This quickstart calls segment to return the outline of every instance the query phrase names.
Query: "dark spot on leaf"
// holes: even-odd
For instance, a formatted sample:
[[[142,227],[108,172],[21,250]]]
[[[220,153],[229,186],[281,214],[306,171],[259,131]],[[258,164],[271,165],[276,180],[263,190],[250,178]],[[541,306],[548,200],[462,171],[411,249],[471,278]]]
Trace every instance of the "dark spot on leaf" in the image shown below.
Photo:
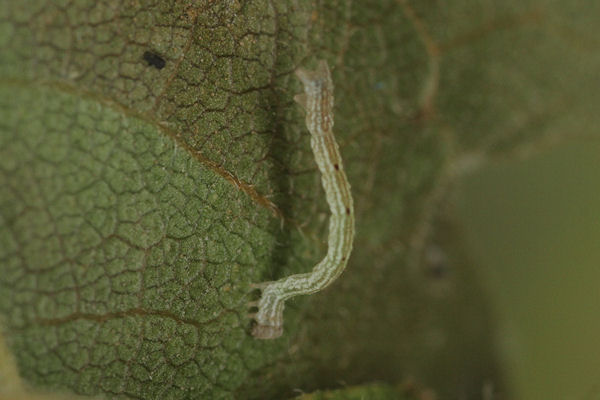
[[[166,62],[162,57],[157,54],[150,51],[145,51],[143,55],[143,59],[147,62],[149,66],[152,66],[160,70],[161,69],[165,67],[166,63]]]
[[[339,170],[339,166],[337,163],[335,164],[334,165],[335,170]]]
[[[450,268],[449,261],[445,253],[439,246],[435,245],[429,245],[425,252],[426,272],[428,276],[434,279],[442,279],[447,277],[450,272]]]
[[[348,208],[346,208],[346,214],[349,215],[350,215],[350,209]]]

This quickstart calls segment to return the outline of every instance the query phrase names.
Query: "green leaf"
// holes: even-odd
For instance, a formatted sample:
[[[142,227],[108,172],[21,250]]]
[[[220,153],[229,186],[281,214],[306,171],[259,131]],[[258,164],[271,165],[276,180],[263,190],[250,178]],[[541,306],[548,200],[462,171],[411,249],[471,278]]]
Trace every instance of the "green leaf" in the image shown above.
[[[17,367],[13,356],[8,349],[2,336],[0,334],[0,396],[4,396],[8,394],[17,393],[23,391],[23,384],[19,375]]]
[[[473,1],[447,3],[394,0],[362,2],[172,1],[29,1],[7,2],[0,7],[0,306],[5,336],[23,378],[34,387],[70,389],[78,394],[144,398],[291,398],[294,388],[309,390],[378,381],[394,384],[412,376],[443,397],[479,396],[484,385],[504,388],[496,357],[489,311],[472,264],[462,249],[457,228],[444,206],[453,181],[472,166],[496,158],[534,151],[569,136],[595,133],[598,78],[597,5],[590,1]],[[345,275],[325,292],[291,301],[285,312],[285,337],[274,341],[257,341],[250,336],[246,302],[252,299],[249,284],[309,270],[325,252],[328,213],[299,107],[292,102],[300,87],[292,73],[298,66],[309,67],[323,57],[333,68],[336,102],[335,129],[355,198],[357,222],[356,246]]]
[[[343,389],[324,391],[318,391],[308,394],[304,394],[297,397],[297,400],[390,400],[394,399],[399,400],[407,400],[423,398],[415,390],[413,394],[411,390],[397,388],[389,385],[381,384],[365,384],[365,385],[343,388]]]
[[[17,367],[13,356],[7,347],[3,337],[0,334],[0,398],[14,400],[74,400],[81,399],[81,397],[68,394],[63,394],[33,393],[26,388],[21,379],[18,373]]]
[[[246,341],[244,307],[248,283],[258,279],[258,266],[266,263],[275,237],[263,228],[269,225],[267,211],[253,206],[251,199],[184,151],[152,125],[83,96],[75,96],[53,88],[6,85],[2,90],[4,120],[13,135],[3,134],[2,148],[14,161],[14,166],[4,162],[3,183],[9,188],[3,218],[11,229],[3,230],[3,286],[13,294],[1,303],[8,332],[18,332],[11,342],[25,368],[23,374],[28,378],[58,385],[66,379],[76,383],[80,393],[96,393],[97,377],[102,377],[101,389],[106,392],[144,393],[148,397],[163,389],[162,379],[186,380],[189,376],[210,375],[215,368],[243,369],[238,355],[227,356],[228,351]],[[140,381],[125,384],[118,378],[126,372]],[[194,353],[211,360],[198,367]],[[236,385],[240,378],[229,377],[222,385]]]

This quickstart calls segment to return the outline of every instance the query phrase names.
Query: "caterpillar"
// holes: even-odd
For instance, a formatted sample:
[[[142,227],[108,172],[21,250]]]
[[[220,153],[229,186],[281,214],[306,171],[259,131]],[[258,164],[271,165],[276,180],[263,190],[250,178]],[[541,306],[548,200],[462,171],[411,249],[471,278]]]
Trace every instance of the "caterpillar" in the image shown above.
[[[308,273],[295,274],[275,281],[258,283],[250,286],[261,290],[261,295],[258,301],[248,304],[253,307],[257,307],[257,313],[250,315],[256,322],[252,329],[252,335],[259,339],[275,339],[283,334],[283,313],[286,300],[294,296],[315,293],[325,288],[338,278],[345,268],[352,249],[355,227],[353,200],[350,186],[345,173],[338,145],[333,134],[334,117],[333,110],[334,103],[333,84],[327,62],[321,59],[316,70],[312,71],[302,68],[296,69],[296,75],[303,84],[304,93],[296,95],[293,99],[306,111],[306,125],[311,137],[310,142],[314,157],[321,175],[322,184],[331,213],[329,224],[327,255]]]

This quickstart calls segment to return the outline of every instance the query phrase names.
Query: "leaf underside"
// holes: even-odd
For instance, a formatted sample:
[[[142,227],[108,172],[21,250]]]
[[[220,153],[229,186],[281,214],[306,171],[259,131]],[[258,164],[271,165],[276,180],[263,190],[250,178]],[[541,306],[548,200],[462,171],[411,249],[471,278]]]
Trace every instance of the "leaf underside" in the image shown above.
[[[463,172],[486,161],[532,153],[569,136],[593,134],[600,59],[594,16],[600,11],[594,1],[472,1],[450,2],[394,0],[361,2],[175,1],[27,1],[5,3],[0,9],[0,307],[2,331],[24,380],[36,388],[70,390],[78,394],[139,398],[282,398],[294,396],[293,389],[311,390],[380,380],[395,384],[411,377],[443,398],[478,398],[484,385],[504,388],[492,340],[493,325],[473,267],[460,242],[460,231],[445,205],[451,185]],[[335,133],[354,192],[358,234],[349,265],[341,280],[322,293],[289,302],[285,312],[285,335],[277,341],[258,341],[250,337],[246,303],[256,297],[248,285],[308,270],[324,255],[328,212],[300,110],[292,98],[301,88],[293,73],[298,66],[313,67],[317,59],[328,59],[335,87]]]

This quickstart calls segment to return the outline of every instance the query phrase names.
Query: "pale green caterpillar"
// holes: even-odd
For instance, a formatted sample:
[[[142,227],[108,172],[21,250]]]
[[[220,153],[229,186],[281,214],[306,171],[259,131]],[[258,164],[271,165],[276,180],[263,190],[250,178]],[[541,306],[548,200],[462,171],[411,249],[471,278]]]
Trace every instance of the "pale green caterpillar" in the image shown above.
[[[334,123],[333,114],[333,85],[327,62],[322,60],[315,71],[310,71],[300,68],[295,73],[304,85],[304,93],[295,96],[294,100],[302,106],[306,112],[306,124],[311,136],[311,145],[316,163],[321,174],[322,183],[331,212],[329,225],[328,248],[327,255],[308,273],[292,275],[273,282],[264,282],[252,286],[262,290],[260,300],[249,304],[258,308],[257,313],[252,315],[256,322],[252,331],[253,336],[262,339],[272,339],[281,336],[283,332],[283,312],[286,300],[294,296],[314,293],[323,289],[332,283],[345,270],[351,250],[355,231],[353,201],[348,180],[345,174],[338,146],[333,135],[332,128]]]

